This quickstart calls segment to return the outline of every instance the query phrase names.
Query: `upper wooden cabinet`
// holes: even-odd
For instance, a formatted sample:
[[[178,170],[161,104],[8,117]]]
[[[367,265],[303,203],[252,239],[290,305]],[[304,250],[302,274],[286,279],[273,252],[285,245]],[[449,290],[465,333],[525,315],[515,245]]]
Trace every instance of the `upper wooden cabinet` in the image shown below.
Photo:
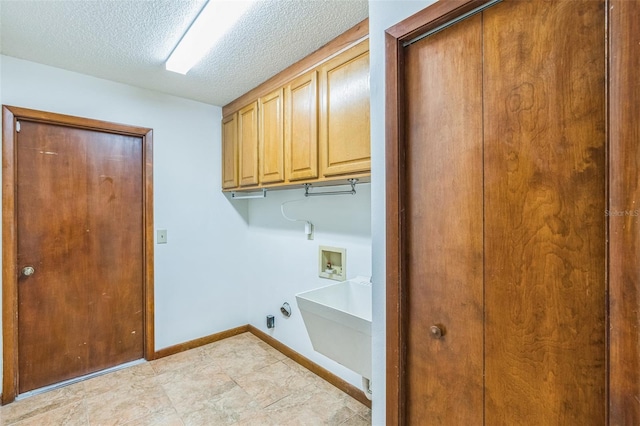
[[[293,80],[285,89],[285,142],[286,174],[288,181],[296,181],[306,179],[314,179],[318,177],[318,95],[317,72],[315,70]]]
[[[370,129],[369,50],[368,39],[326,62],[320,70],[321,91],[320,132],[319,130],[322,171],[322,175],[326,177],[370,171]]]
[[[238,114],[236,113],[228,117],[225,117],[222,122],[222,185],[223,189],[234,188],[238,186],[238,136],[237,128],[238,122],[237,118]]]
[[[238,137],[239,159],[239,183],[240,187],[257,185],[259,181],[258,166],[258,102],[256,101],[241,109],[238,113]]]
[[[223,107],[223,190],[252,190],[258,188],[276,188],[304,184],[346,184],[349,178],[369,179],[370,173],[369,66],[368,21],[365,20],[315,52]],[[238,141],[234,152],[234,140]]]
[[[283,109],[284,98],[284,89],[279,89],[259,99],[259,155],[260,183],[272,183],[283,182],[285,177],[284,166],[284,117]]]

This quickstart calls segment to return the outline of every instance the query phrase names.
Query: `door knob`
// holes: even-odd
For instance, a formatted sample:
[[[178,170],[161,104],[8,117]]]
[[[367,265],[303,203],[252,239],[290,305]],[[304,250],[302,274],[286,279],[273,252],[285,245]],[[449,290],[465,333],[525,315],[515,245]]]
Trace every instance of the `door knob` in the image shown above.
[[[434,325],[430,327],[430,332],[433,338],[439,339],[444,335],[444,331],[443,330],[440,326],[436,325]]]
[[[22,274],[25,276],[30,276],[34,274],[35,270],[32,266],[27,266],[22,269]]]

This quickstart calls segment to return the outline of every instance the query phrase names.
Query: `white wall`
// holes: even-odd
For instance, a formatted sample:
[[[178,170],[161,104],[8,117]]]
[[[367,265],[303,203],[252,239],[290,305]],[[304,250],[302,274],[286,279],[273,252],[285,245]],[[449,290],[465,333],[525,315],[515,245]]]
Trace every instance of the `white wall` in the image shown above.
[[[347,276],[371,275],[371,243],[370,184],[358,185],[356,196],[319,197],[288,205],[287,210],[291,216],[301,215],[315,223],[315,240],[306,241],[303,224],[287,222],[280,214],[280,203],[293,199],[304,199],[302,190],[273,191],[265,199],[246,201],[231,200],[220,191],[220,130],[221,108],[95,78],[1,55],[0,103],[16,106],[153,128],[154,132],[154,215],[155,229],[168,229],[168,245],[155,245],[155,316],[156,350],[249,323],[266,332],[265,315],[276,315],[276,329],[269,332],[273,337],[353,384],[360,387],[360,377],[325,357],[313,351],[295,301],[295,293],[333,283],[316,275],[319,244],[347,248]],[[278,310],[285,300],[290,303],[294,311],[292,318],[284,319]]]
[[[245,298],[248,290],[242,256],[246,245],[247,203],[231,204],[220,191],[220,130],[221,108],[145,90],[4,56],[0,84],[2,96],[0,101],[4,104],[153,128],[154,184],[154,210],[155,228],[168,229],[168,245],[155,245],[155,328],[156,350],[248,323]]]
[[[393,1],[369,0],[370,51],[371,118],[372,152],[372,190],[371,198],[372,216],[371,223],[372,227],[373,301],[373,376],[372,380],[373,392],[373,425],[385,425],[385,406],[386,401],[385,384],[385,327],[386,323],[385,312],[385,263],[386,259],[385,250],[386,219],[385,214],[385,76],[385,30],[431,4],[435,0]]]
[[[358,194],[304,198],[304,189],[269,192],[265,199],[250,200],[249,209],[249,245],[246,257],[248,261],[245,267],[250,270],[253,276],[248,297],[249,303],[249,322],[296,351],[360,388],[361,377],[313,350],[295,299],[296,293],[331,284],[337,281],[318,277],[318,253],[320,245],[345,248],[347,261],[347,279],[358,275],[371,277],[370,184],[360,184],[355,187]],[[289,222],[281,215],[281,203],[292,200],[300,200],[285,205],[285,213],[291,218],[310,220],[314,225],[314,240],[307,240],[303,222]],[[293,314],[289,319],[280,314],[280,306],[286,301],[292,306]],[[266,328],[266,317],[269,313],[276,317],[276,327],[270,330]],[[317,191],[350,189],[350,187],[333,187]]]

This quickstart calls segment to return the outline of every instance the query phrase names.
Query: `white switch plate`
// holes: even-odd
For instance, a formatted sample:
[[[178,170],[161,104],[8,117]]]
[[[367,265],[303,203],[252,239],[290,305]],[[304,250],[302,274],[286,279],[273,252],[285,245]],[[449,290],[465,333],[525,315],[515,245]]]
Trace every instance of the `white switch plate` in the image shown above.
[[[167,230],[157,230],[157,244],[167,244]]]

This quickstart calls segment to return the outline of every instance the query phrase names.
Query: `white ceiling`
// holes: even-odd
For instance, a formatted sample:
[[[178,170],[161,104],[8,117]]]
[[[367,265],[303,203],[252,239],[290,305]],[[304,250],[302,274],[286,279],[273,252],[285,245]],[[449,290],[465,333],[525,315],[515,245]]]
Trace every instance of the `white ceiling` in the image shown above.
[[[10,56],[216,105],[223,106],[320,47],[368,16],[368,0],[259,0],[201,62],[185,76],[164,70],[164,62],[205,3],[205,0],[0,0],[0,53]]]

